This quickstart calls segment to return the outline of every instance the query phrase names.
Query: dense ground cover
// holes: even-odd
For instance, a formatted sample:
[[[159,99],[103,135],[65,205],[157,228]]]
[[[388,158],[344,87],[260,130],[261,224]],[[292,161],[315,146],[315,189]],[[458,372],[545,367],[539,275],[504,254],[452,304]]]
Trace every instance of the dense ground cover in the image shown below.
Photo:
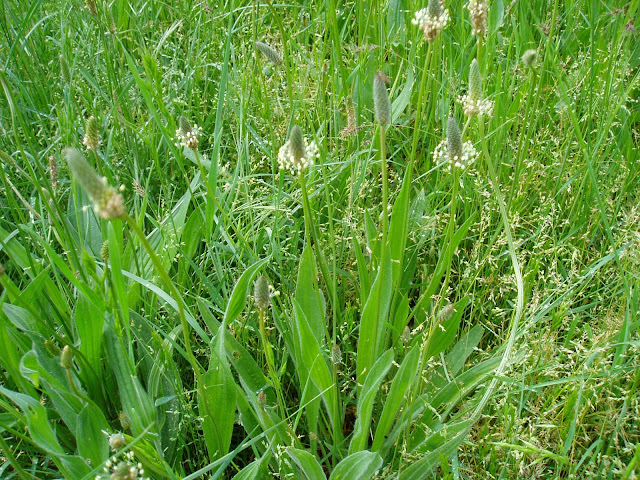
[[[0,159],[2,163],[0,207],[0,477],[26,479],[362,478],[636,478],[640,456],[638,273],[640,66],[638,2],[488,2],[437,2],[309,0],[287,4],[241,2],[6,1],[0,6]]]

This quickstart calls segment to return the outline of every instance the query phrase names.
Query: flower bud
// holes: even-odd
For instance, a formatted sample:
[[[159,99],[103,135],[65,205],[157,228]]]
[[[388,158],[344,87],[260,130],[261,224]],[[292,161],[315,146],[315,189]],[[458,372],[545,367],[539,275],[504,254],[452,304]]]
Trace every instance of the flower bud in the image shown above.
[[[69,345],[65,345],[60,354],[60,364],[64,369],[68,370],[73,367],[73,351]]]
[[[334,344],[332,348],[332,355],[331,353],[332,362],[334,365],[338,365],[342,363],[342,353],[339,345],[338,344]]]
[[[47,352],[47,353],[53,357],[59,356],[61,354],[61,350],[60,349],[55,342],[49,339],[48,339],[44,341],[44,347]]]
[[[127,414],[124,412],[120,412],[118,417],[120,423],[123,430],[128,430],[131,426],[131,421]]]
[[[267,398],[265,393],[263,389],[258,393],[257,398],[257,403],[260,408],[260,409],[264,410],[265,407],[267,402]]]
[[[440,16],[441,14],[441,7],[440,0],[429,0],[427,8],[428,15],[434,18]]]

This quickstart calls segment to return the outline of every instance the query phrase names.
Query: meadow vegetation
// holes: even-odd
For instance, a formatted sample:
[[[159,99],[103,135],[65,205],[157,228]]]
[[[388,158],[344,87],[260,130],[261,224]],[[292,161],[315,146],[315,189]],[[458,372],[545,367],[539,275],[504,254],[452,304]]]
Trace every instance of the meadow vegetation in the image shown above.
[[[226,479],[299,478],[307,480],[513,478],[634,479],[640,470],[639,199],[640,83],[639,2],[458,0],[444,2],[304,0],[298,2],[73,0],[4,0],[0,7],[0,477],[10,479]]]

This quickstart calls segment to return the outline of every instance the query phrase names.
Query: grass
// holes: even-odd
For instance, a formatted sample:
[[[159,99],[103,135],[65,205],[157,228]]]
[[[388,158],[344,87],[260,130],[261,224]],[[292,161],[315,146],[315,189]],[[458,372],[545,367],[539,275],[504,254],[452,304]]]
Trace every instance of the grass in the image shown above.
[[[22,479],[150,478],[154,479],[367,478],[637,478],[640,458],[638,235],[640,44],[637,0],[616,6],[601,2],[489,2],[486,36],[474,36],[465,2],[447,2],[451,23],[434,39],[427,42],[406,2],[348,2],[308,0],[294,4],[228,2],[97,2],[95,15],[81,2],[6,1],[0,9],[0,159],[2,163],[0,207],[0,477]],[[68,148],[77,150],[124,201],[126,214],[107,215],[89,185],[67,167]],[[279,152],[297,126],[319,149],[315,164],[293,172],[279,169]],[[465,117],[459,98],[470,91],[469,70],[477,58],[484,98],[494,103],[491,115]],[[466,169],[450,168],[449,157],[433,151],[454,148],[452,117],[478,155]],[[390,96],[390,124],[374,115],[374,77],[378,94]],[[197,145],[182,146],[176,132],[189,130],[181,116],[201,129]],[[90,150],[82,143],[89,117],[97,118],[99,146]],[[254,293],[254,282],[263,275],[270,284],[267,306],[264,284]],[[266,43],[278,54],[270,60],[254,42]],[[521,57],[533,48],[537,56],[529,66]]]

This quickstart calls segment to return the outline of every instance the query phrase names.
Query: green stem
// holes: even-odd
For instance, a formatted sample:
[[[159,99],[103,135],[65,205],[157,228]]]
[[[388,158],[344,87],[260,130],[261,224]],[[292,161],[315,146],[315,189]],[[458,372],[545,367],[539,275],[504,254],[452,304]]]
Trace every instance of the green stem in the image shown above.
[[[425,96],[426,88],[432,55],[432,44],[430,41],[428,44],[427,54],[425,58],[425,63],[422,75],[418,97],[416,115],[415,117],[411,152],[410,159],[410,166],[412,166],[415,161],[417,151],[418,141],[420,137],[421,129],[421,119],[423,106],[425,102]]]
[[[284,405],[284,401],[282,397],[282,390],[275,366],[272,346],[268,340],[266,326],[266,310],[263,308],[259,308],[259,327],[269,375],[271,379],[276,395],[280,411],[281,418],[286,419],[286,411]]]
[[[389,201],[388,172],[385,150],[385,127],[380,126],[379,132],[380,138],[380,165],[382,176],[382,206],[383,210],[382,215],[382,250],[386,249],[388,233],[388,219]]]
[[[498,202],[507,241],[508,247],[514,270],[517,290],[517,296],[516,307],[513,313],[506,346],[501,361],[493,375],[492,379],[480,402],[476,408],[473,415],[477,419],[479,417],[494,391],[498,382],[511,358],[511,354],[516,338],[517,329],[523,313],[524,303],[524,284],[509,221],[507,208],[502,194],[500,188],[495,168],[489,152],[488,144],[484,132],[483,116],[477,116],[478,131],[481,139],[483,156],[485,158],[489,173],[489,177]]]
[[[321,269],[332,307],[334,311],[338,309],[337,301],[337,297],[334,288],[334,284],[327,265],[326,259],[320,245],[319,239],[320,235],[316,228],[310,203],[307,191],[306,182],[304,172],[300,172],[300,179],[303,202],[303,208],[305,223],[305,232],[306,240],[315,250],[317,260]]]
[[[184,308],[183,300],[157,255],[138,223],[131,217],[125,213],[122,218],[136,234],[150,258],[159,276],[168,288],[169,292],[176,302],[182,329],[185,351],[187,355],[187,359],[191,365],[198,385],[201,385],[202,368],[193,353],[190,338],[190,330]]]
[[[446,292],[448,287],[450,277],[453,253],[454,253],[454,236],[456,220],[456,213],[458,192],[459,188],[460,170],[458,167],[452,166],[453,172],[453,180],[452,197],[450,207],[450,217],[448,226],[446,255],[445,259],[446,267],[445,279],[441,289],[440,299],[438,302],[438,308],[433,312],[436,314],[446,296]]]

